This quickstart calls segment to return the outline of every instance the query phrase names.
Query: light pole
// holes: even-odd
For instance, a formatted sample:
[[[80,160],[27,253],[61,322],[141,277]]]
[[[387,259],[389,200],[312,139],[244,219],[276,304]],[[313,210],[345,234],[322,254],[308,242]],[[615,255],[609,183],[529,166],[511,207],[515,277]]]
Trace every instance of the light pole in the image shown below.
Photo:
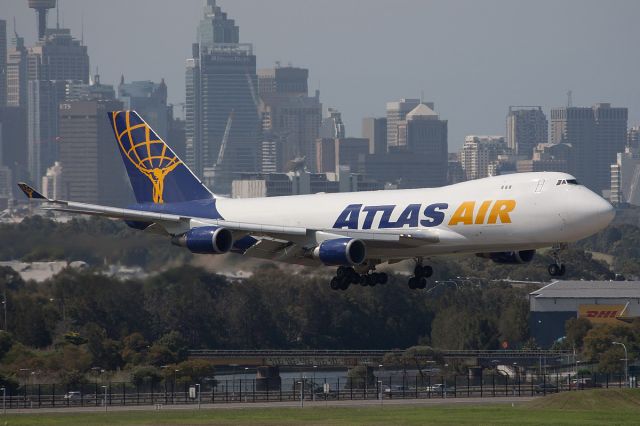
[[[6,415],[6,389],[7,388],[3,387],[1,389],[3,393],[3,415]]]
[[[235,398],[235,379],[236,369],[238,366],[238,364],[229,364],[229,366],[233,368],[232,371],[232,398],[236,399]]]
[[[378,395],[380,402],[381,408],[383,404],[383,393],[382,384],[382,380],[378,380],[379,391]]]
[[[612,342],[613,345],[619,345],[623,347],[625,355],[624,359],[625,365],[624,363],[625,369],[625,387],[629,387],[628,374],[628,356],[627,349],[625,344],[620,342]]]
[[[175,406],[175,394],[176,394],[175,390],[177,382],[176,374],[181,370],[177,369],[174,369],[174,374],[172,398],[172,402]]]
[[[244,386],[245,396],[245,400],[247,400],[247,396],[248,388],[247,389],[248,373],[249,367],[245,367],[244,370],[244,379],[245,383]]]
[[[316,390],[315,392],[316,384],[315,386],[316,377],[316,373],[317,365],[313,365],[313,374],[312,393],[312,400],[315,401],[316,397],[315,399]]]
[[[202,408],[201,407],[201,385],[198,383],[195,385],[198,393],[198,409]]]
[[[103,385],[102,386],[104,394],[103,399],[104,409],[106,413],[107,411],[107,386]]]

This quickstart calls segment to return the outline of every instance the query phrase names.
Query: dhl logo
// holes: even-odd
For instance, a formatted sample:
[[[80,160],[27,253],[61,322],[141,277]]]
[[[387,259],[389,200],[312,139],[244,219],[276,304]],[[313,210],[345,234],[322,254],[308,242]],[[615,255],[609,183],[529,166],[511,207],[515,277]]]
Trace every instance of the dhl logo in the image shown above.
[[[618,315],[619,310],[588,310],[586,313],[586,317],[589,318],[616,318]]]
[[[398,205],[388,205],[366,206],[362,204],[350,204],[339,215],[333,227],[335,229],[378,229],[401,228],[407,227],[414,228],[419,226],[428,227],[436,227],[445,221],[447,211],[449,207],[449,203],[435,203],[424,206],[420,204],[410,204],[401,211],[396,220],[392,219]],[[482,202],[470,201],[464,201],[455,209],[448,222],[449,226],[465,225],[508,224],[512,222],[510,215],[516,208],[516,200],[487,200]],[[378,224],[374,228],[374,223]]]

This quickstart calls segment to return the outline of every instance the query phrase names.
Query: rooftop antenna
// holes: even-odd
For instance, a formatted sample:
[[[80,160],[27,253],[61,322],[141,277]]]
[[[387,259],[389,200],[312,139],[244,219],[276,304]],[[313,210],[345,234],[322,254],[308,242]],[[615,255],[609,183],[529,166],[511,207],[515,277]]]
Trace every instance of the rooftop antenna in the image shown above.
[[[81,45],[84,45],[84,10],[81,10]]]
[[[572,90],[569,90],[567,93],[567,107],[571,107],[573,106],[572,97]]]

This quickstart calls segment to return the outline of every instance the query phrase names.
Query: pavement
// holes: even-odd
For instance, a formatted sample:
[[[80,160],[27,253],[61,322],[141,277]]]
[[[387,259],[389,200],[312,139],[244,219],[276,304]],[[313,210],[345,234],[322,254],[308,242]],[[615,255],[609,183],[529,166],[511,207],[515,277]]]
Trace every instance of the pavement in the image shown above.
[[[304,401],[303,408],[342,407],[373,407],[396,406],[419,406],[423,407],[438,406],[478,405],[497,404],[519,404],[530,401],[539,397],[473,397],[471,398],[448,398],[426,399],[403,399],[367,400],[313,401]],[[285,402],[248,402],[201,404],[201,410],[229,409],[301,408],[300,401],[289,401]],[[154,405],[108,406],[106,412],[112,412],[170,410],[198,410],[198,404],[186,404],[168,405],[158,404]],[[104,407],[75,407],[26,409],[15,409],[7,410],[7,414],[71,413],[105,412]]]

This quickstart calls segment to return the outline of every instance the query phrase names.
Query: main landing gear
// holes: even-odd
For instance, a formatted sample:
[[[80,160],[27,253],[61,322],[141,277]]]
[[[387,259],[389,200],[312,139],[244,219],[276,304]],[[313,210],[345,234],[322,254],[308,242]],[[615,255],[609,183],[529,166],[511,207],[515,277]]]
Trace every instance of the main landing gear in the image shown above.
[[[566,245],[559,245],[552,248],[551,254],[554,260],[553,264],[549,265],[548,270],[550,276],[555,277],[560,277],[566,274],[566,270],[565,265],[561,263],[560,255],[560,251],[566,248]]]
[[[408,284],[409,289],[425,289],[429,283],[427,279],[433,275],[433,269],[431,266],[422,264],[422,259],[416,260],[416,265],[414,269],[414,276],[409,279]]]
[[[360,274],[351,267],[338,267],[336,275],[330,282],[330,287],[334,290],[346,290],[352,284],[359,284],[362,286],[375,286],[378,284],[386,284],[388,280],[388,277],[386,273],[367,272],[367,273]]]

